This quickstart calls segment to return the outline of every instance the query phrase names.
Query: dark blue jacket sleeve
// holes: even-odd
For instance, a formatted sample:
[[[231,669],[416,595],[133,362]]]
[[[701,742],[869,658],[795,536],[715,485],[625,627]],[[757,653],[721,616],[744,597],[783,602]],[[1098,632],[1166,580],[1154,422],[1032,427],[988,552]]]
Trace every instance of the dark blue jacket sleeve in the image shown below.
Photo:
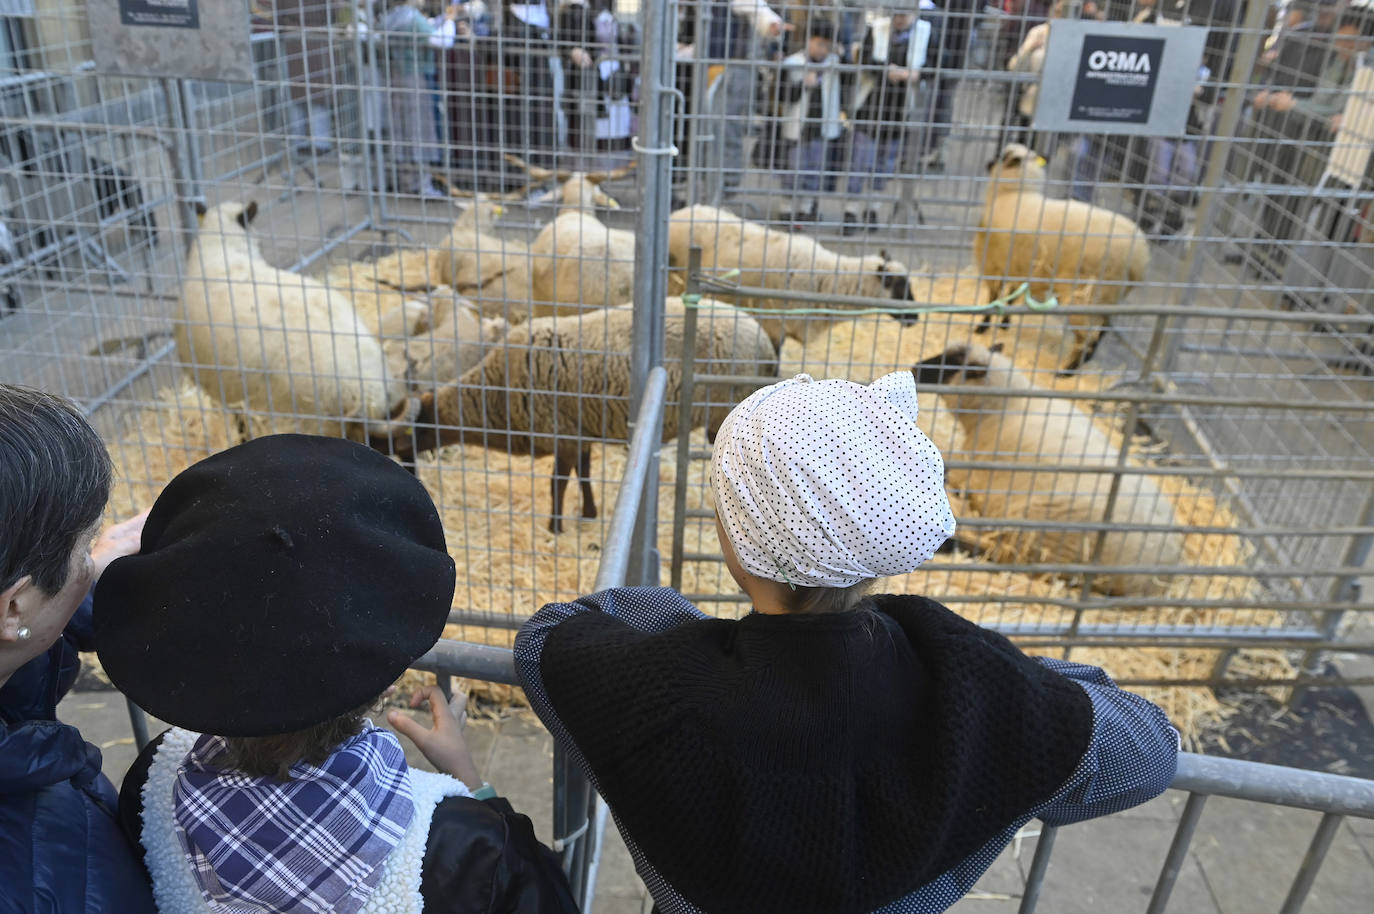
[[[1073,776],[1045,806],[1036,811],[1036,816],[1049,825],[1059,826],[1115,813],[1151,800],[1168,788],[1174,776],[1180,744],[1179,735],[1160,708],[1139,695],[1120,689],[1101,668],[1054,659],[1036,658],[1042,665],[1078,683],[1092,700],[1094,718],[1091,742]]]

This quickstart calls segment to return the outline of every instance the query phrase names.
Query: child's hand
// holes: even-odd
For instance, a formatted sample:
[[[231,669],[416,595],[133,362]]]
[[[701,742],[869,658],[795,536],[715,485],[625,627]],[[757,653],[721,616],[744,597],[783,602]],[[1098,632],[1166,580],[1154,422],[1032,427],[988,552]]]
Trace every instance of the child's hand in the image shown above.
[[[803,79],[803,85],[809,88],[813,88],[819,84],[820,80],[818,75],[814,72],[807,72]]]
[[[141,549],[141,536],[149,511],[145,510],[134,517],[114,525],[101,533],[92,546],[91,555],[97,580],[111,562],[120,557],[136,554]]]
[[[466,716],[466,695],[455,693],[455,703],[460,709],[455,716],[438,685],[430,685],[412,695],[410,705],[415,708],[428,699],[434,725],[432,729],[397,711],[388,712],[387,718],[392,727],[412,740],[422,753],[438,771],[456,777],[475,793],[483,783],[462,734]]]

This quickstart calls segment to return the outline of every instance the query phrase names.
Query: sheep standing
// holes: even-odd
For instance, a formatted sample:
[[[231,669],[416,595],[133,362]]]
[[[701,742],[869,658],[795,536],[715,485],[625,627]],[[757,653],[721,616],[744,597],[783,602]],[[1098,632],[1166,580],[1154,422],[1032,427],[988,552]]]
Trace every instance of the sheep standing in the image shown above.
[[[367,421],[386,419],[404,395],[403,383],[389,373],[381,344],[361,319],[349,299],[316,280],[273,267],[258,255],[247,229],[257,212],[257,204],[230,202],[208,211],[189,253],[176,338],[179,356],[202,387],[222,403],[302,417],[298,429],[316,433],[339,432],[341,420]]]
[[[472,302],[444,285],[427,293],[425,309],[430,320],[413,334],[383,341],[383,346],[393,370],[404,375],[414,389],[452,382],[481,361],[487,345],[500,342],[510,325],[502,318],[484,318]]]
[[[628,440],[630,419],[630,355],[634,309],[620,306],[571,316],[541,317],[509,329],[503,346],[490,350],[481,363],[464,374],[457,383],[424,393],[413,434],[378,436],[371,443],[380,450],[404,457],[456,442],[476,443],[514,453],[555,454],[550,531],[561,532],[564,494],[572,472],[579,477],[584,519],[597,516],[591,481],[590,439]],[[737,310],[706,300],[698,319],[694,364],[698,372],[776,377],[778,357],[759,324]],[[671,405],[680,397],[685,309],[679,299],[668,299],[665,335],[665,366],[669,375],[662,434],[665,441],[679,435],[678,410]],[[693,406],[692,427],[704,424],[712,438],[732,406],[753,390],[734,386],[726,392],[711,388],[710,403]]]
[[[1114,465],[1119,451],[1089,417],[1067,399],[986,395],[984,387],[1033,390],[1030,380],[1004,355],[977,345],[954,347],[913,367],[917,383],[952,385],[938,391],[962,426],[969,451],[995,461],[1025,463],[1027,470],[969,470],[950,474],[982,515],[1047,522],[1110,522],[1134,525],[1177,526],[1175,511],[1153,480],[1141,474],[1123,475],[1110,517],[1105,516],[1112,474],[1036,471],[1035,464]],[[1175,531],[1107,532],[1100,557],[1102,565],[1178,564],[1183,554],[1183,536]],[[1091,559],[1098,531],[1018,530],[1016,559],[1037,558],[1056,563],[1082,563]],[[1108,594],[1158,595],[1167,591],[1167,581],[1144,574],[1094,575],[1093,585]]]
[[[991,179],[979,229],[974,236],[974,257],[993,300],[1027,282],[1031,296],[1044,301],[1052,292],[1062,305],[1113,305],[1122,301],[1133,286],[1144,279],[1150,260],[1148,241],[1131,220],[1113,211],[1078,201],[1050,199],[1043,195],[1045,178],[1044,161],[1022,144],[1012,143],[988,166]],[[1109,320],[1098,321],[1094,315],[1073,315],[1066,317],[1075,337],[1074,349],[1060,370],[1069,372],[1091,358]],[[989,313],[979,331],[986,329],[991,317]]]
[[[543,228],[530,246],[530,300],[533,316],[623,305],[633,300],[635,269],[635,235],[631,232],[610,228],[584,210],[563,212]]]
[[[805,291],[911,302],[908,268],[882,255],[853,256],[837,254],[807,236],[774,230],[712,207],[697,205],[672,213],[669,225],[669,269],[685,271],[691,246],[702,248],[701,268],[718,273],[738,268],[739,285],[790,291]],[[779,352],[785,334],[804,343],[824,331],[836,318],[809,316],[791,319],[759,317],[759,322]],[[783,294],[776,298],[738,301],[751,307],[778,310],[802,306]],[[893,316],[907,320],[914,315],[894,308]],[[712,294],[729,301],[737,300],[716,290]]]

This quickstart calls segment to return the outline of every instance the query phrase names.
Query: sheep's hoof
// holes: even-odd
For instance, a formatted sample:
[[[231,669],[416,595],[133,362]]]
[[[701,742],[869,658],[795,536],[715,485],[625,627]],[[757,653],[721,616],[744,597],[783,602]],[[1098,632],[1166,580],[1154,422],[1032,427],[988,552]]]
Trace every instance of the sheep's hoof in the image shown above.
[[[991,325],[987,322],[983,322],[973,330],[975,335],[981,335],[989,331]]]
[[[598,514],[596,507],[594,505],[589,507],[584,507],[580,516],[584,519],[593,519],[597,518]]]
[[[553,534],[557,535],[563,532],[562,518],[554,517],[550,519],[549,526],[549,531]]]

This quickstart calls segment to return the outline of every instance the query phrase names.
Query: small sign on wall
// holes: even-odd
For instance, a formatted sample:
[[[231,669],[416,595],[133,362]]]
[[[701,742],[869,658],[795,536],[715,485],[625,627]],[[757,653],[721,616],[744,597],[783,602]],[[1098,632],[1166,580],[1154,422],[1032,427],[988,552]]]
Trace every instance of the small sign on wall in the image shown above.
[[[193,28],[199,28],[198,0],[118,0],[121,21],[123,25]]]
[[[97,72],[114,75],[167,77],[234,82],[252,82],[253,68],[248,0],[86,0],[93,43],[93,55]]]
[[[1033,124],[1035,130],[1164,136],[1184,134],[1195,88],[1202,77],[1202,57],[1207,29],[1199,27],[1165,26],[1073,20],[1052,20]]]

